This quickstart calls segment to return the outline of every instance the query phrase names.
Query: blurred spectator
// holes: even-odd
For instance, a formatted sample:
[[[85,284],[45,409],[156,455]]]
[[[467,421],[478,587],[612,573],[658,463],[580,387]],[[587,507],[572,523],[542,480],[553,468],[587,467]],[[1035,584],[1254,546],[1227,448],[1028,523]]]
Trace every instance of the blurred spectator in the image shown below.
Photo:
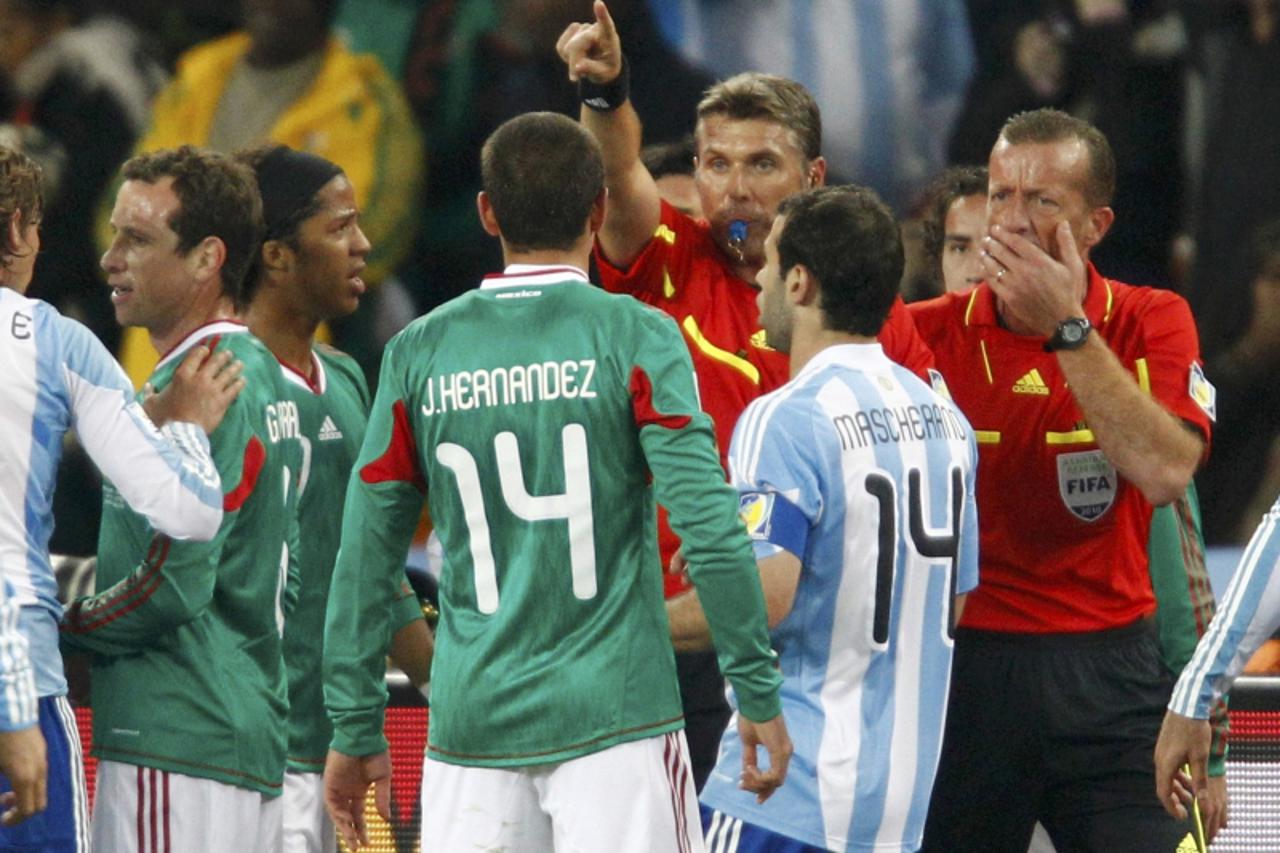
[[[1276,497],[1276,480],[1280,470],[1280,455],[1275,446],[1280,430],[1280,389],[1273,380],[1280,365],[1280,220],[1273,220],[1255,231],[1252,249],[1244,261],[1252,266],[1251,298],[1242,300],[1249,321],[1243,335],[1231,346],[1207,361],[1206,373],[1217,389],[1218,426],[1215,430],[1213,452],[1197,478],[1203,497],[1204,536],[1210,544],[1244,544],[1254,529],[1260,516]]]
[[[901,214],[945,163],[945,145],[975,63],[963,0],[922,0],[916,3],[851,3],[846,0],[720,0],[647,0],[666,37],[686,57],[722,78],[747,70],[775,73],[798,81],[813,93],[823,112],[824,153],[830,165],[832,182],[852,180],[872,187]]]
[[[1188,297],[1196,317],[1206,358],[1211,360],[1244,334],[1257,334],[1251,327],[1250,310],[1258,293],[1251,300],[1252,260],[1242,244],[1245,238],[1280,209],[1280,101],[1280,14],[1274,2],[1251,0],[1199,9],[1200,4],[1188,3],[1188,16],[1194,8],[1200,13],[1191,18],[1197,61],[1205,62],[1207,107],[1195,221],[1195,255]],[[1206,525],[1210,500],[1206,494]]]
[[[119,339],[106,288],[101,287],[91,226],[95,202],[144,127],[149,100],[165,81],[160,65],[149,55],[136,29],[119,17],[103,14],[84,17],[79,0],[0,0],[0,134],[7,145],[22,149],[44,168],[46,205],[42,230],[46,248],[29,293],[88,325],[114,351]]]
[[[555,51],[556,40],[569,23],[591,17],[590,0],[439,0],[424,5],[418,18],[405,72],[405,88],[422,126],[429,129],[428,162],[433,185],[426,199],[415,286],[422,309],[429,309],[471,288],[487,272],[502,267],[498,245],[482,231],[475,209],[475,197],[480,188],[479,151],[484,139],[504,121],[526,111],[551,110],[577,117],[580,101]],[[647,142],[678,140],[693,131],[696,102],[714,79],[680,58],[659,36],[643,0],[616,0],[609,7],[628,48],[634,105],[644,125]]]
[[[678,210],[695,219],[703,218],[702,206],[694,178],[695,164],[695,140],[690,134],[676,142],[647,145],[641,150],[641,160],[657,185],[661,197]]]
[[[243,0],[244,30],[191,49],[180,58],[175,80],[156,98],[149,129],[137,147],[140,152],[192,143],[228,152],[272,140],[329,159],[341,167],[355,187],[362,227],[375,248],[369,257],[365,280],[375,286],[385,280],[409,252],[417,225],[416,206],[423,174],[422,141],[402,94],[374,57],[353,54],[332,35],[330,27],[338,0]],[[336,342],[370,370],[381,350],[373,329],[381,294],[374,291],[350,323],[335,329]],[[146,376],[157,357],[145,335],[127,329],[121,358],[136,383]]]
[[[354,52],[361,53],[372,53],[378,58],[392,79],[402,79],[415,21],[423,4],[423,0],[338,0],[338,9],[333,27]]]
[[[950,141],[949,156],[952,163],[982,162],[1005,119],[1018,112],[1047,106],[1059,108],[1096,125],[1111,141],[1120,170],[1113,206],[1118,215],[1110,239],[1098,247],[1094,260],[1103,274],[1142,284],[1171,287],[1170,257],[1183,217],[1182,76],[1188,38],[1181,18],[1168,0],[1029,0],[1020,4],[995,0],[967,0],[978,54],[978,70]]]
[[[983,166],[956,166],[945,171],[931,188],[921,220],[921,247],[924,263],[915,291],[903,297],[910,301],[972,288],[982,280],[984,272],[978,261],[981,241],[986,235],[988,172]]]

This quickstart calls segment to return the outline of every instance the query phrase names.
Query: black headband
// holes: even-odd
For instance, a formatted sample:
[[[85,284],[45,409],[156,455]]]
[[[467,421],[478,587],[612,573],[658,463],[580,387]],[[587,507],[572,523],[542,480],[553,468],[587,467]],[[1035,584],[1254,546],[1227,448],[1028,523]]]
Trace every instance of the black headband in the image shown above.
[[[341,168],[326,159],[281,145],[270,151],[257,165],[256,173],[262,201],[267,240],[280,237],[280,231],[299,210],[304,208],[321,188],[336,176],[343,174]]]

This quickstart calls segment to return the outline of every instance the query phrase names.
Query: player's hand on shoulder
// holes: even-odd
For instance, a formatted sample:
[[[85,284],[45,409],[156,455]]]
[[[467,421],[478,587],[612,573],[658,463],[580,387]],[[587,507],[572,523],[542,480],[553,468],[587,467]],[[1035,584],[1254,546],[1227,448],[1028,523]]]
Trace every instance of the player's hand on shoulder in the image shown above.
[[[46,745],[38,724],[14,731],[0,732],[0,769],[9,781],[12,790],[0,796],[0,823],[6,826],[12,826],[44,810],[47,804],[47,768]]]
[[[391,766],[389,753],[385,751],[367,756],[351,756],[331,749],[327,756],[324,774],[324,800],[326,810],[349,850],[357,850],[370,843],[365,818],[365,805],[366,793],[370,784],[375,785],[375,804],[379,813],[385,820],[390,821],[390,786]]]
[[[576,82],[583,77],[596,84],[607,84],[616,79],[622,70],[622,50],[617,30],[604,2],[597,0],[593,6],[595,21],[588,23],[571,23],[563,32],[556,43],[557,52],[568,68],[570,80]]]
[[[221,422],[231,404],[245,387],[246,381],[242,375],[244,365],[227,350],[221,350],[211,353],[206,346],[200,345],[192,348],[174,374],[171,382],[157,394],[149,385],[144,390],[143,408],[158,427],[168,422],[189,422],[199,426],[210,435]]]
[[[784,783],[793,747],[782,714],[764,722],[754,722],[739,714],[739,735],[743,744],[743,765],[740,787],[756,795],[757,803],[763,803]],[[762,767],[757,749],[762,746],[767,753],[768,767]]]

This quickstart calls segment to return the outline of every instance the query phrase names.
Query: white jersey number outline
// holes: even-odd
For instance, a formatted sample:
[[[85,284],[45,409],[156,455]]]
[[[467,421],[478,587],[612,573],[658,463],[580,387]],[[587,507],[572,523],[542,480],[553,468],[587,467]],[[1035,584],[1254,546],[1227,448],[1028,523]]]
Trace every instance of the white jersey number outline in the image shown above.
[[[504,503],[514,516],[530,522],[564,519],[568,525],[573,593],[578,600],[590,600],[597,595],[597,584],[590,477],[585,427],[577,423],[568,423],[562,429],[565,492],[551,495],[530,495],[526,487],[517,435],[506,430],[494,436],[494,449]],[[477,463],[471,453],[460,445],[445,442],[436,446],[436,459],[454,473],[467,526],[474,573],[477,609],[487,615],[495,613],[499,605],[497,574]]]

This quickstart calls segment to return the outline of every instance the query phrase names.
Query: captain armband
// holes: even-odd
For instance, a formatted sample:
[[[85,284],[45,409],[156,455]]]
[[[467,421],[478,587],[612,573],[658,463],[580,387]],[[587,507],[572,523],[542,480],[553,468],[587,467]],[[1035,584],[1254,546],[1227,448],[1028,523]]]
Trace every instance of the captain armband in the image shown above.
[[[770,543],[784,549],[797,557],[803,557],[810,528],[809,520],[797,506],[777,492],[748,492],[740,495],[740,516],[745,524],[748,535],[753,541]]]

